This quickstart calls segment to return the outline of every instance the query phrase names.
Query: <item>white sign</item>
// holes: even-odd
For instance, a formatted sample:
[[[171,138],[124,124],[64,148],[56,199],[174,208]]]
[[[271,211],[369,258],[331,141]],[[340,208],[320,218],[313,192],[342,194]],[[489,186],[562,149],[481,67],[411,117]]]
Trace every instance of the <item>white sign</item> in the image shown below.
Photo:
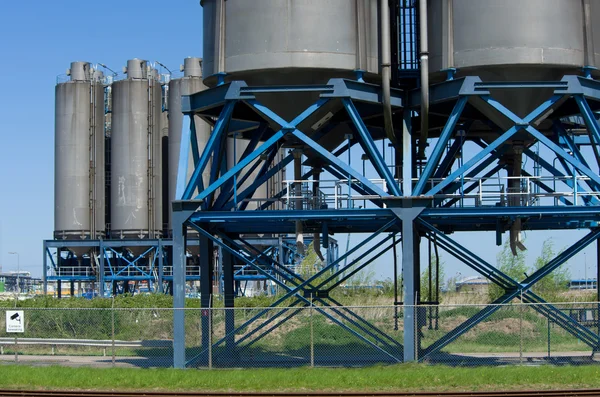
[[[24,320],[24,312],[22,311],[6,310],[6,333],[25,333]]]

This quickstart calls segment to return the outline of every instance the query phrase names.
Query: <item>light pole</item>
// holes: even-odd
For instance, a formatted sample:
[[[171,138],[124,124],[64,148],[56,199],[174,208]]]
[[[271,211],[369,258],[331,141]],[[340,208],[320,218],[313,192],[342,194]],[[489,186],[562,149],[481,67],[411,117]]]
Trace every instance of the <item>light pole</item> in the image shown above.
[[[21,294],[20,293],[20,266],[19,253],[17,252],[8,252],[8,254],[15,255],[17,256],[17,272],[16,287],[17,295]]]
[[[588,288],[587,269],[587,256],[585,252],[584,253],[584,268],[585,286],[586,291]]]

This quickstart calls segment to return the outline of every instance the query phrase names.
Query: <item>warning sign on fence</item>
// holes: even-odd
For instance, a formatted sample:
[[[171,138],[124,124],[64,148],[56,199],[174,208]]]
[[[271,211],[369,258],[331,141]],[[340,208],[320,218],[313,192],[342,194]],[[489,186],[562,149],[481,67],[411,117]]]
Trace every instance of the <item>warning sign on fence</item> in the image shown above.
[[[6,333],[25,333],[24,326],[24,311],[12,311],[8,310],[6,313]]]

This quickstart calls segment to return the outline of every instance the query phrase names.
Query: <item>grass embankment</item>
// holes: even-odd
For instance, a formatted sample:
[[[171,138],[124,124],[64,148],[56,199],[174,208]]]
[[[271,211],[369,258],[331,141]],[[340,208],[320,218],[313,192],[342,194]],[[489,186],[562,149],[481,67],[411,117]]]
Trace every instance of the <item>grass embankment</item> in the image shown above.
[[[497,367],[455,368],[439,366],[409,365],[355,369],[328,369],[320,368],[237,370],[205,370],[141,369],[107,369],[52,367],[33,367],[18,365],[1,366],[0,389],[72,389],[168,391],[241,392],[282,392],[353,391],[357,392],[376,391],[468,391],[537,389],[542,390],[557,389],[600,388],[600,366],[563,367],[542,366],[538,367]]]

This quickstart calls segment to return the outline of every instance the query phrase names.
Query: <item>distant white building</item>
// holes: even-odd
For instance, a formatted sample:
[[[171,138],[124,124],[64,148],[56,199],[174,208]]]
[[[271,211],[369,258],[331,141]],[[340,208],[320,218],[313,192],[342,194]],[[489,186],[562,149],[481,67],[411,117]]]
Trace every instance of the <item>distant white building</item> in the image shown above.
[[[462,279],[456,282],[456,292],[477,293],[487,293],[490,283],[488,279],[482,276],[470,276]]]

